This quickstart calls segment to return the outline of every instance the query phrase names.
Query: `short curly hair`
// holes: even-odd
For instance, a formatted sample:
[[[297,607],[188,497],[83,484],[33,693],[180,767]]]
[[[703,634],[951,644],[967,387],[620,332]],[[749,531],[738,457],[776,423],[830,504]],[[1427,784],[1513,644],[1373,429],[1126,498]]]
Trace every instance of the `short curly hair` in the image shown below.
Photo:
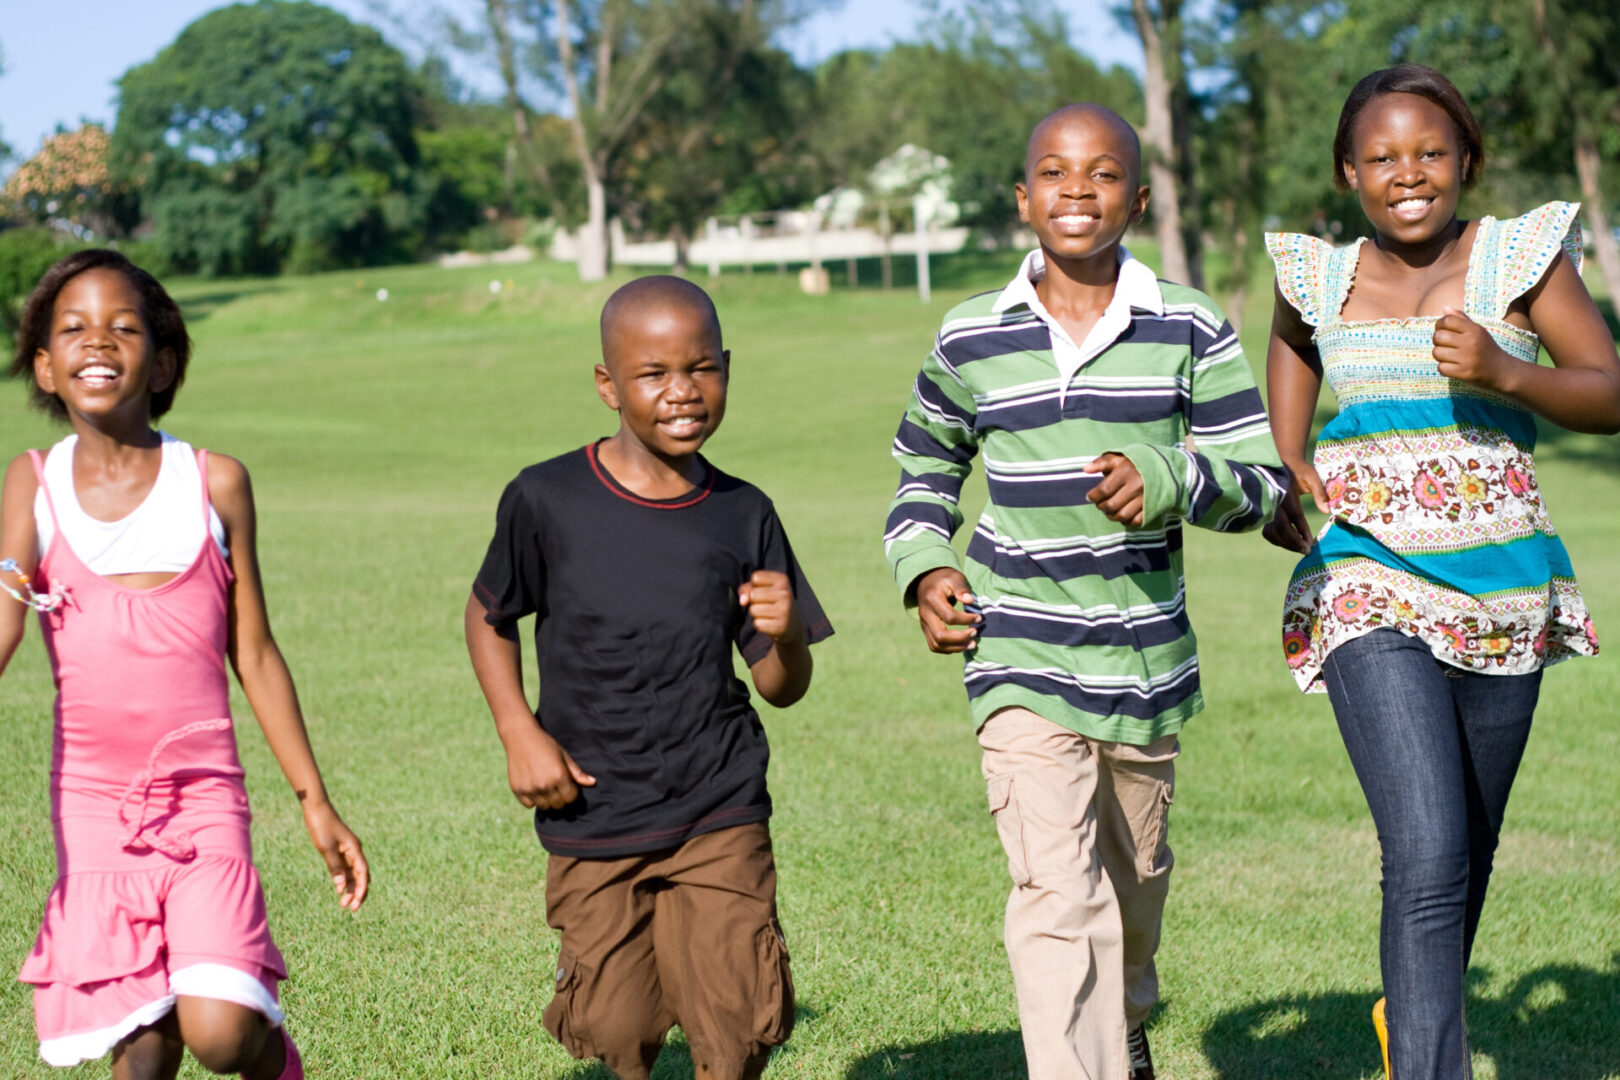
[[[62,290],[74,277],[93,269],[111,269],[123,274],[141,298],[142,318],[157,350],[170,349],[175,359],[174,378],[169,386],[151,395],[150,414],[154,420],[168,412],[183,381],[189,361],[191,344],[180,308],[156,278],[130,261],[124,254],[110,249],[84,249],[61,258],[43,274],[26,301],[15,340],[15,352],[7,374],[15,378],[26,378],[31,382],[30,404],[61,421],[69,416],[61,397],[44,391],[34,379],[34,360],[38,352],[48,348],[55,305]]]
[[[1344,175],[1344,162],[1350,158],[1356,122],[1364,108],[1376,98],[1393,93],[1407,93],[1425,98],[1446,112],[1451,120],[1466,161],[1462,173],[1462,186],[1471,187],[1482,173],[1485,157],[1481,128],[1460,92],[1445,75],[1429,67],[1413,63],[1403,63],[1368,74],[1354,86],[1343,107],[1333,145],[1333,180],[1336,190],[1347,191],[1350,187]]]

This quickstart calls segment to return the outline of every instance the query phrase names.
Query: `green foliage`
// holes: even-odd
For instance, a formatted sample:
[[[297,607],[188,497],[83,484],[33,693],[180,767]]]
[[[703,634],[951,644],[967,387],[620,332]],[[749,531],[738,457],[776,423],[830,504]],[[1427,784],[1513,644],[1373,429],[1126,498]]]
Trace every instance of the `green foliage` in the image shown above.
[[[12,336],[18,328],[22,305],[41,275],[59,258],[70,250],[55,231],[44,227],[24,227],[0,231],[0,340],[9,352]]]
[[[212,273],[300,270],[404,259],[421,247],[432,183],[422,171],[414,131],[422,115],[421,90],[401,55],[369,27],[357,25],[332,10],[299,0],[262,0],[215,10],[193,22],[151,62],[130,69],[120,80],[120,111],[113,142],[116,167],[141,188],[156,240],[171,265]]]
[[[987,2],[964,13],[945,11],[935,19],[929,39],[920,44],[900,43],[880,55],[857,53],[833,57],[817,73],[823,109],[814,129],[817,149],[838,181],[858,184],[866,168],[908,141],[950,159],[953,198],[963,205],[963,223],[1000,231],[1017,221],[1013,185],[1022,179],[1025,144],[1035,123],[1054,108],[1078,100],[1104,103],[1134,122],[1141,122],[1142,94],[1134,75],[1119,66],[1104,71],[1073,45],[1065,17],[1027,4]]]
[[[768,25],[718,5],[700,5],[666,54],[667,75],[618,153],[611,177],[613,203],[634,227],[661,232],[676,229],[692,237],[704,218],[719,210],[738,213],[801,205],[821,193],[822,172],[816,167],[804,129],[814,110],[813,77],[768,43]]]
[[[1411,61],[1437,68],[1454,82],[1473,109],[1485,133],[1487,167],[1481,183],[1469,197],[1464,213],[1517,213],[1546,198],[1577,196],[1571,141],[1579,123],[1620,131],[1620,17],[1597,6],[1562,0],[1545,0],[1559,54],[1550,58],[1537,41],[1530,4],[1516,0],[1441,0],[1418,6],[1396,0],[1221,0],[1195,35],[1192,54],[1207,83],[1201,116],[1199,166],[1210,219],[1221,220],[1237,205],[1239,216],[1289,228],[1321,231],[1337,223],[1343,240],[1366,228],[1355,198],[1335,191],[1330,150],[1340,108],[1358,79],[1392,63]],[[1610,162],[1620,161],[1620,145],[1603,151]],[[1237,164],[1245,153],[1255,159],[1249,168]]]
[[[566,216],[572,203],[581,202],[578,161],[573,160],[566,120],[550,114],[530,117],[531,142],[525,147],[515,138],[511,113],[500,105],[429,100],[429,126],[416,131],[424,169],[435,184],[427,228],[437,246],[478,246],[469,233],[494,220]],[[526,156],[542,158],[547,183],[543,183]]]

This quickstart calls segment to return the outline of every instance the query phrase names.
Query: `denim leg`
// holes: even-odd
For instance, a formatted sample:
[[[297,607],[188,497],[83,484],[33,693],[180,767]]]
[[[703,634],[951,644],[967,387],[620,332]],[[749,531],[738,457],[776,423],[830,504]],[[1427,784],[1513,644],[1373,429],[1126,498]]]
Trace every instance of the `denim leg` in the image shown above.
[[[1463,751],[1453,694],[1454,681],[1421,640],[1383,628],[1338,646],[1325,660],[1325,681],[1343,738],[1375,822],[1381,850],[1383,899],[1380,946],[1393,1075],[1401,1080],[1467,1080],[1471,1075],[1463,1018],[1464,923],[1468,890],[1470,837]]]
[[[1468,963],[1485,898],[1508,797],[1527,742],[1543,673],[1539,671],[1519,676],[1493,676],[1464,673],[1452,680],[1461,732],[1469,826],[1469,881],[1464,931],[1464,967]]]

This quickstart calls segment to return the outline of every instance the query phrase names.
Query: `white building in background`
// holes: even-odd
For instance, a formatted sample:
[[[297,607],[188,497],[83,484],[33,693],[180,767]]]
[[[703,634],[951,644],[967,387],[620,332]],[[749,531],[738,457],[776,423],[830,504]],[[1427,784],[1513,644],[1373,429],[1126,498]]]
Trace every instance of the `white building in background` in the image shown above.
[[[942,228],[954,226],[960,217],[960,206],[950,199],[951,174],[949,159],[908,143],[870,167],[864,186],[841,186],[816,198],[812,207],[821,215],[823,228],[833,230],[855,228],[869,202],[887,202],[893,204],[912,201],[927,213],[928,225]]]

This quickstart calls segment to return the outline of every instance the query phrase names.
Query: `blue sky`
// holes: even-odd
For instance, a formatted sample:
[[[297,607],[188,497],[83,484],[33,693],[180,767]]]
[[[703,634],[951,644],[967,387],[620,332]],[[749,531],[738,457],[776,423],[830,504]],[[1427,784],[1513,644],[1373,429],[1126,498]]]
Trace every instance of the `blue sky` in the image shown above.
[[[0,44],[5,70],[0,76],[0,136],[22,156],[31,155],[58,124],[75,127],[81,119],[113,121],[115,81],[130,66],[150,59],[196,17],[223,4],[218,0],[71,0],[62,4],[17,0],[6,3],[6,18],[0,21]],[[819,61],[845,48],[882,45],[915,37],[919,21],[927,18],[927,8],[913,0],[845,0],[841,6],[822,12],[782,35],[781,43],[804,63]],[[1111,0],[1069,0],[1077,42],[1105,65],[1119,63],[1140,71],[1142,53],[1134,37],[1121,31],[1109,10]],[[417,51],[403,34],[372,14],[384,0],[326,0],[327,4],[358,20],[373,22],[408,53]],[[421,11],[431,0],[394,0],[387,8]]]

